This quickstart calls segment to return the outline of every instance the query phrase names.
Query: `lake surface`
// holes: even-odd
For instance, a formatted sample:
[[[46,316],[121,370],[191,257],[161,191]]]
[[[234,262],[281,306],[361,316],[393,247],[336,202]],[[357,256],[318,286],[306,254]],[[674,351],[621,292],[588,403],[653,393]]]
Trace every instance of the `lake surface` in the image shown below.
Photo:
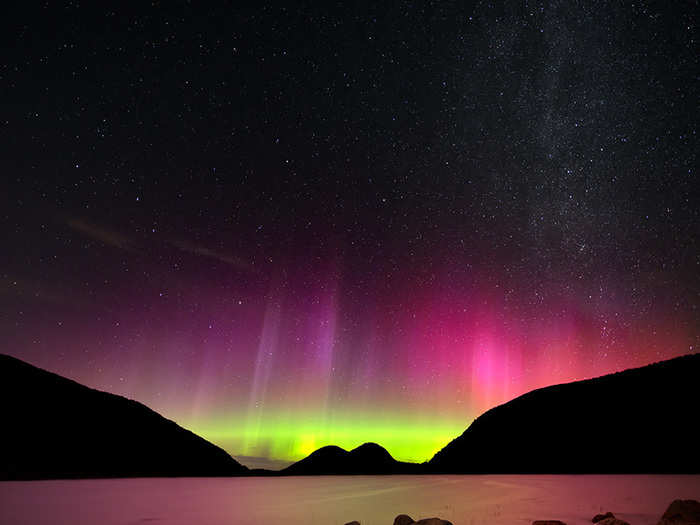
[[[155,525],[305,524],[341,525],[356,519],[363,525],[391,525],[396,514],[406,513],[415,519],[436,516],[452,521],[456,525],[497,524],[529,524],[535,519],[560,519],[568,524],[589,523],[593,514],[609,510],[634,525],[654,525],[673,499],[700,498],[700,476],[616,476],[602,475],[568,476],[487,475],[483,476],[341,476],[262,478],[176,478],[11,482],[0,482],[0,521],[2,525],[21,524],[84,525],[149,524]]]

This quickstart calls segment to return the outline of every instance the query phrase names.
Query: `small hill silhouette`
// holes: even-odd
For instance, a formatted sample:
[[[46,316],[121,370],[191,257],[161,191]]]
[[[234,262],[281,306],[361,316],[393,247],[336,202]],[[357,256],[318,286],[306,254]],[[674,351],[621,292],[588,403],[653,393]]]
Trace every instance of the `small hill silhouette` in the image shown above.
[[[284,475],[340,475],[363,474],[400,474],[417,473],[421,465],[396,461],[386,449],[374,443],[366,443],[350,451],[334,446],[326,446],[315,451],[305,458],[280,471]]]
[[[700,354],[693,354],[588,380],[552,386],[532,391],[486,412],[475,420],[462,435],[453,440],[428,462],[430,472],[451,473],[700,473],[700,448],[696,429],[700,412]]]
[[[167,419],[140,403],[123,397],[92,389],[4,354],[0,354],[0,395],[3,400],[3,430],[0,445],[0,479],[30,479],[157,476],[222,476],[248,473],[247,469],[218,447]]]

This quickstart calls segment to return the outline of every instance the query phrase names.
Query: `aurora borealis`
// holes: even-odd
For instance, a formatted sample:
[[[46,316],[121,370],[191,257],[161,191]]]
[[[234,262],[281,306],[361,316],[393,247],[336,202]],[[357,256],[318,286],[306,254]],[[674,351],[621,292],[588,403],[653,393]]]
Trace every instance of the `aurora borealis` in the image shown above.
[[[0,68],[3,83],[0,299],[2,351],[95,388],[134,398],[222,447],[250,467],[280,467],[330,443],[348,448],[374,440],[400,460],[425,461],[485,410],[534,388],[590,377],[697,351],[700,340],[698,246],[696,24],[690,7],[564,2],[399,4],[390,7],[272,6],[121,6],[112,10],[76,5],[19,8],[1,23],[5,37],[18,41]]]

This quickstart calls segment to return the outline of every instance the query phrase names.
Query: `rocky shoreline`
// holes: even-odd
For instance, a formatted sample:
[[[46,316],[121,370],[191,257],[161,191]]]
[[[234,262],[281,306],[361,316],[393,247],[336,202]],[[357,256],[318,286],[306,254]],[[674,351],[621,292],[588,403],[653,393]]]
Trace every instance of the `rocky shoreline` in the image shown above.
[[[700,525],[700,502],[696,500],[674,500],[666,510],[656,525]],[[393,525],[454,525],[449,521],[435,517],[431,518],[426,518],[416,521],[406,514],[400,514],[394,520]],[[590,521],[597,525],[632,525],[624,520],[616,518],[612,512],[607,512],[604,514],[597,514]],[[532,525],[568,525],[560,520],[537,520],[532,522]],[[362,525],[357,521],[351,521],[344,525]]]

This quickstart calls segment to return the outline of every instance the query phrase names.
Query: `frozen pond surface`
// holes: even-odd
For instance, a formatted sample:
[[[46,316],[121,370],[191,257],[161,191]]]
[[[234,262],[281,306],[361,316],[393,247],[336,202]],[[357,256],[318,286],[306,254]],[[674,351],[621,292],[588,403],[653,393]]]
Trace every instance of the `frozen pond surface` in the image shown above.
[[[396,514],[406,513],[415,519],[437,516],[450,520],[456,525],[495,524],[529,524],[535,519],[560,519],[569,525],[588,523],[595,513],[609,510],[634,525],[654,525],[673,499],[700,499],[700,476],[618,476],[602,475],[568,476],[487,475],[483,476],[340,476],[265,478],[178,478],[13,482],[0,482],[0,523],[4,525],[18,524],[87,525],[145,524],[218,525],[245,524],[342,524],[356,519],[363,525],[391,525]]]

